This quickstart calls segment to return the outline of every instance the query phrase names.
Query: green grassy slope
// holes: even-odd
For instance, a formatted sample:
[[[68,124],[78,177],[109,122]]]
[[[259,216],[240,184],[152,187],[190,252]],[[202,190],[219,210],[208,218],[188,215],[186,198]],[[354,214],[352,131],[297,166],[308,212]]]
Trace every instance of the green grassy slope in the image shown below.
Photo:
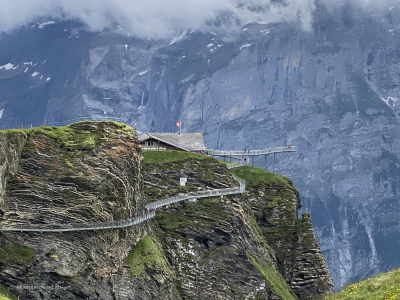
[[[356,284],[351,285],[336,295],[325,298],[325,300],[366,300],[364,299],[373,300],[389,300],[400,299],[400,269],[399,269],[386,273],[381,274],[374,278],[371,278]]]

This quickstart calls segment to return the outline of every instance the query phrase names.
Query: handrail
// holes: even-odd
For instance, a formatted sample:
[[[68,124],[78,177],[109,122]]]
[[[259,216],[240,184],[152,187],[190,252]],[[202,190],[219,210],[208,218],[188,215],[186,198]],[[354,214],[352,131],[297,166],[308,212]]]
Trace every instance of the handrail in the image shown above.
[[[141,223],[154,217],[157,210],[152,211],[130,219],[113,221],[99,222],[72,223],[68,224],[36,224],[18,227],[0,227],[0,232],[59,232],[84,231],[95,230],[114,229],[130,227]],[[235,179],[239,182],[239,187],[200,191],[201,192],[191,192],[178,196],[174,196],[150,203],[145,206],[147,211],[151,208],[155,209],[182,201],[190,199],[205,198],[203,197],[230,195],[244,193],[246,185],[246,181],[232,174]]]

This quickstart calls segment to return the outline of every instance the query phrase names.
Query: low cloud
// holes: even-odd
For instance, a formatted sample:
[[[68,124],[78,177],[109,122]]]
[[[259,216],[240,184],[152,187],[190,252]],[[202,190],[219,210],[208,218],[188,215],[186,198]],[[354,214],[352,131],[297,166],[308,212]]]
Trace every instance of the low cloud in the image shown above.
[[[392,7],[399,7],[400,5],[399,1],[397,0],[343,0],[339,1],[323,0],[325,4],[331,7],[338,7],[342,6],[347,3],[348,3],[355,7],[355,8],[359,8],[367,12],[383,12],[388,10]]]
[[[204,24],[215,24],[219,17],[229,15],[235,22],[229,24],[231,30],[240,27],[247,23],[256,21],[264,23],[280,21],[298,22],[304,30],[311,30],[313,14],[316,0],[285,0],[279,1],[261,0],[144,0],[15,0],[0,0],[0,31],[10,32],[14,29],[28,24],[40,18],[69,19],[83,22],[89,30],[99,31],[119,25],[134,35],[141,38],[170,38],[184,30],[200,29],[209,26]],[[398,0],[344,0],[339,2],[343,3],[347,1],[366,10],[383,10],[395,5]],[[330,4],[337,1],[327,0],[322,0]]]
[[[118,25],[126,29],[135,36],[143,38],[165,38],[170,37],[180,31],[204,28],[206,23],[214,23],[222,15],[229,15],[235,20],[234,24],[238,27],[253,21],[266,22],[283,20],[292,21],[298,21],[305,30],[309,30],[314,6],[314,0],[287,0],[285,4],[281,4],[267,0],[248,0],[243,5],[243,0],[148,0],[144,1],[138,0],[19,0],[12,1],[8,0],[0,0],[0,31],[9,32],[14,29],[28,24],[40,17],[60,18],[80,21],[87,25],[89,30],[98,31]]]

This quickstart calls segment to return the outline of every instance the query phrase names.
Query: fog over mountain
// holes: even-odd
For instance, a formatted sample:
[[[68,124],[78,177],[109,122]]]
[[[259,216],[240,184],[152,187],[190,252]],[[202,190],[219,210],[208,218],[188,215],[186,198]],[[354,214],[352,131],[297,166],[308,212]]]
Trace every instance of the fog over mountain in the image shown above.
[[[14,29],[27,24],[40,17],[80,21],[86,24],[88,29],[92,31],[100,31],[118,25],[125,28],[132,34],[141,38],[170,38],[180,31],[198,29],[209,29],[215,25],[215,21],[222,13],[232,15],[235,21],[219,28],[225,30],[232,30],[250,22],[259,22],[263,23],[280,21],[299,22],[304,30],[310,31],[312,26],[312,16],[315,9],[316,0],[288,0],[284,1],[258,0],[221,0],[217,1],[211,0],[172,0],[168,1],[160,0],[137,1],[125,0],[71,0],[67,1],[59,0],[22,0],[16,1],[0,0],[0,31],[10,32]],[[347,0],[347,1],[368,12],[380,13],[388,9],[388,7],[398,5],[398,1],[394,0],[371,1],[365,0]],[[346,1],[340,2],[324,0],[330,8],[344,5]]]

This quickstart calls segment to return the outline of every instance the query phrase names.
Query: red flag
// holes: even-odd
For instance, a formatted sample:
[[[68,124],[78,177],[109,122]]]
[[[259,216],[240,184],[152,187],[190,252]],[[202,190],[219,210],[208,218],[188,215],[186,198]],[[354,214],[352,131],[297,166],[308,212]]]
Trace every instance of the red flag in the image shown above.
[[[181,122],[179,121],[176,122],[176,127],[181,127]]]

